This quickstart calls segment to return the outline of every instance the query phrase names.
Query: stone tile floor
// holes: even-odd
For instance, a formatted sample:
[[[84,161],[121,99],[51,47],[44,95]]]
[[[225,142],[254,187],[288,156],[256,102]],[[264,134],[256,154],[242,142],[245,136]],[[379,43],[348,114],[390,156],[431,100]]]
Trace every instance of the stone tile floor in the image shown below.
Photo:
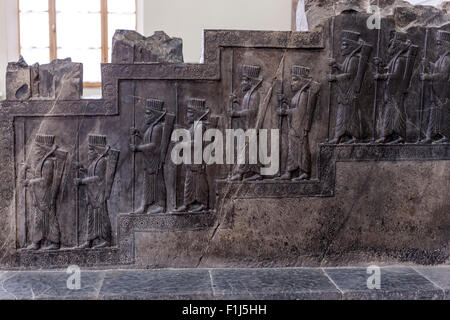
[[[381,289],[368,289],[367,280],[370,276],[365,268],[296,268],[274,269],[175,269],[153,270],[81,270],[80,279],[80,290],[69,290],[67,284],[70,275],[65,270],[55,271],[0,271],[0,299],[6,300],[19,299],[156,299],[237,300],[260,300],[325,299],[329,300],[368,299],[421,299],[450,300],[450,266],[432,267],[416,267],[395,266],[381,268]]]

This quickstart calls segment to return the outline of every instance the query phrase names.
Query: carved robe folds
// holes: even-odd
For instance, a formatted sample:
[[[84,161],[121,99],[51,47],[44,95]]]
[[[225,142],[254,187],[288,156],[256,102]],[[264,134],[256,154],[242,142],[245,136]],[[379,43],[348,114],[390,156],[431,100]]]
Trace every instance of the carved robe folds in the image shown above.
[[[37,165],[35,172],[36,183],[31,184],[31,190],[34,208],[34,212],[32,234],[32,243],[39,243],[46,240],[59,245],[60,239],[60,229],[56,213],[55,192],[55,186],[57,183],[58,178],[57,169],[58,163],[55,156],[50,155],[43,158]]]
[[[320,83],[312,82],[300,90],[292,99],[290,109],[287,111],[289,119],[289,143],[288,150],[287,171],[291,172],[300,169],[302,172],[310,174],[311,172],[311,154],[309,142],[309,137],[307,133],[311,130],[312,122],[317,102],[317,96],[320,89]]]
[[[406,70],[407,58],[404,53],[398,53],[391,61],[387,67],[388,71],[388,77],[385,84],[384,105],[385,105],[382,126],[381,137],[387,137],[393,134],[396,134],[404,138],[406,135],[406,112],[404,102],[404,93],[402,92],[404,79],[404,74]]]
[[[450,51],[448,51],[437,60],[434,66],[434,74],[439,75],[439,78],[434,79],[430,88],[430,108],[428,122],[428,126],[426,136],[430,139],[437,135],[442,135],[446,137],[450,137],[450,127],[448,123],[450,120],[449,113],[450,103]]]
[[[87,240],[92,241],[99,238],[104,240],[110,242],[111,238],[111,225],[107,209],[107,181],[106,177],[107,171],[107,158],[102,157],[91,164],[88,169],[88,173],[89,177],[96,177],[95,181],[87,184],[88,210],[88,233]]]
[[[155,147],[151,149],[143,151],[144,157],[144,176],[143,189],[142,204],[145,208],[153,205],[157,205],[163,208],[166,208],[166,191],[164,179],[163,169],[161,165],[161,143],[163,136],[164,122],[159,122],[152,125],[145,131],[143,138],[143,144],[155,144]]]
[[[360,125],[359,106],[358,97],[354,90],[354,82],[359,80],[357,78],[360,58],[357,53],[354,53],[345,59],[341,69],[342,73],[346,74],[346,78],[338,82],[338,106],[336,123],[335,134],[335,138],[339,138],[347,134],[356,138],[360,138],[361,134]]]

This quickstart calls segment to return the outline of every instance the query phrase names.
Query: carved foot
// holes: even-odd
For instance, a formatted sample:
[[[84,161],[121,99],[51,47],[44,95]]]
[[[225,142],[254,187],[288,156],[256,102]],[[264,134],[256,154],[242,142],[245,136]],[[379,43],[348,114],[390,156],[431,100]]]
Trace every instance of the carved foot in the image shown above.
[[[357,141],[357,139],[353,137],[351,139],[343,143],[345,145],[355,144]]]
[[[39,250],[40,248],[40,243],[34,243],[32,244],[26,248],[26,250],[35,251]]]
[[[76,248],[78,249],[86,249],[91,248],[91,241],[87,241],[81,245]]]
[[[444,137],[438,140],[433,142],[433,145],[439,144],[443,144],[448,142],[449,141],[447,137]]]
[[[152,206],[147,212],[147,214],[151,215],[156,214],[164,213],[165,210],[166,209],[160,206]]]
[[[340,138],[335,138],[331,140],[330,139],[329,144],[339,144],[340,140]]]
[[[390,145],[399,144],[404,143],[404,139],[400,137],[399,138],[388,143]]]
[[[290,172],[286,172],[286,173],[279,177],[275,178],[275,180],[277,180],[286,181],[291,180],[292,175],[291,174]]]
[[[187,212],[187,206],[184,205],[174,210],[175,213]]]
[[[418,143],[423,144],[430,144],[432,143],[432,139],[431,138],[427,138],[422,140]]]
[[[100,243],[93,247],[93,249],[97,249],[109,247],[109,245],[110,245],[108,241],[104,240],[103,239]]]
[[[230,181],[242,181],[242,175],[240,174],[236,174],[230,178]]]
[[[262,180],[262,179],[261,175],[257,174],[254,175],[248,178],[244,179],[245,182],[257,181]]]
[[[131,214],[136,215],[141,215],[145,213],[147,209],[148,208],[146,208],[143,206],[141,207]]]
[[[383,137],[378,139],[374,142],[377,144],[382,144],[386,143],[387,139],[386,137]]]
[[[53,243],[53,241],[50,245],[42,249],[42,250],[47,251],[59,250],[60,248],[60,244],[58,243]]]
[[[310,179],[310,175],[306,173],[303,174],[298,177],[293,179],[292,181],[296,182],[308,180]]]
[[[197,205],[199,206],[196,206],[190,209],[189,212],[192,213],[196,213],[201,212],[206,210],[206,206],[202,205]]]

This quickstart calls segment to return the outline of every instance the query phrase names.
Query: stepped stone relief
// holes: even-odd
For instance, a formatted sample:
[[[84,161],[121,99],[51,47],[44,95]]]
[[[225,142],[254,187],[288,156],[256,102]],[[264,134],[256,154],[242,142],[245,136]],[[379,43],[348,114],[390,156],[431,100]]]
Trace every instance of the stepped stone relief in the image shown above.
[[[418,19],[407,25],[397,15],[384,12],[380,29],[367,28],[366,1],[338,1],[344,7],[308,32],[290,32],[205,30],[204,64],[182,63],[182,42],[159,32],[148,39],[132,31],[116,31],[111,63],[102,65],[102,99],[81,99],[82,66],[69,60],[56,60],[49,64],[28,66],[23,59],[8,66],[7,100],[0,102],[0,244],[0,265],[4,268],[58,268],[74,264],[87,267],[108,266],[161,268],[168,267],[250,267],[339,266],[372,262],[391,263],[446,264],[450,256],[450,204],[448,200],[450,173],[449,112],[450,95],[450,24],[425,24],[420,13],[432,10],[414,9]],[[275,172],[263,174],[268,165],[260,150],[252,163],[249,138],[242,144],[231,144],[232,155],[228,159],[226,133],[255,129],[256,140],[267,142],[267,157],[278,160]],[[177,163],[172,155],[195,158],[197,148],[203,149],[199,161]],[[183,141],[174,139],[178,132],[185,132]],[[238,165],[237,158],[243,156],[247,162]],[[439,18],[447,14],[439,10]]]

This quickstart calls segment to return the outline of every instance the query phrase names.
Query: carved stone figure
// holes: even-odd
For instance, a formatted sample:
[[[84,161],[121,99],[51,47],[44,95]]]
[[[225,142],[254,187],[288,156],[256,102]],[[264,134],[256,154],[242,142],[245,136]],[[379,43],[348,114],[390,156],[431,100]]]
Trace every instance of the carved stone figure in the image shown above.
[[[82,249],[89,248],[103,248],[111,245],[111,225],[108,210],[107,202],[111,194],[113,184],[119,155],[119,151],[111,149],[107,144],[106,136],[98,135],[89,135],[88,139],[89,147],[89,152],[88,156],[89,162],[88,168],[84,170],[85,177],[75,179],[75,184],[78,186],[82,185],[86,186],[86,192],[88,209],[87,232],[87,239],[85,243],[79,247]]]
[[[339,144],[346,135],[350,138],[345,143],[349,144],[357,142],[361,137],[361,122],[359,102],[358,99],[362,83],[367,66],[367,61],[370,55],[371,47],[365,44],[360,38],[360,33],[347,30],[343,30],[341,34],[341,53],[345,58],[342,64],[338,64],[335,59],[330,59],[329,64],[340,73],[336,74],[330,74],[328,81],[337,83],[337,100],[338,106],[335,129],[334,137],[330,142],[330,144]]]
[[[436,144],[448,142],[450,127],[448,119],[450,96],[450,32],[439,30],[437,34],[436,44],[436,48],[440,58],[432,65],[432,69],[430,73],[421,74],[421,79],[424,81],[430,81],[431,85],[429,88],[429,108],[426,136],[421,142],[426,144],[431,143]],[[428,64],[427,60],[422,63]]]
[[[58,149],[54,142],[56,137],[52,135],[37,135],[35,139],[34,152],[34,161],[35,165],[32,170],[32,178],[27,179],[27,171],[32,168],[25,164],[23,185],[28,188],[32,195],[34,212],[33,213],[32,232],[32,244],[26,249],[33,250],[39,250],[41,247],[44,250],[56,250],[60,248],[60,229],[56,209],[56,201],[59,193],[64,169],[67,157],[67,153]]]
[[[289,109],[277,110],[280,116],[288,115],[289,132],[288,157],[286,171],[278,180],[288,180],[293,179],[295,181],[308,180],[311,176],[311,154],[309,140],[309,133],[311,129],[317,102],[317,98],[320,88],[320,84],[314,81],[310,76],[310,69],[302,66],[293,66],[292,71],[291,88],[294,95],[290,103]],[[284,96],[280,95],[278,98],[283,104],[287,104]],[[298,176],[294,178],[293,177],[296,171],[298,171]]]
[[[206,172],[206,163],[200,164],[185,164],[186,172],[184,187],[184,196],[183,205],[175,211],[177,212],[185,212],[187,211],[192,213],[206,211],[209,207],[209,187]],[[192,141],[194,141],[194,134],[199,121],[204,121],[210,111],[206,109],[206,101],[203,99],[191,99],[188,101],[187,116],[187,122],[190,126],[189,130],[191,135]],[[206,127],[203,127],[203,131],[205,131]]]
[[[405,105],[405,95],[410,83],[417,50],[407,38],[407,34],[393,31],[388,50],[389,55],[393,57],[386,67],[387,72],[382,74],[376,73],[373,78],[378,81],[385,80],[384,95],[384,109],[382,119],[381,137],[375,143],[389,143],[393,144],[406,142],[406,121],[407,115]]]
[[[247,65],[242,65],[242,74],[241,89],[244,94],[244,96],[240,104],[235,94],[230,95],[230,101],[233,106],[237,104],[239,108],[230,111],[230,117],[239,119],[237,127],[244,130],[252,129],[256,129],[257,119],[260,102],[260,94],[258,89],[262,83],[263,79],[260,78],[260,73],[261,69],[259,66]],[[231,177],[231,181],[250,181],[261,180],[262,178],[260,174],[260,166],[257,164],[245,164],[239,166],[236,173]],[[236,152],[243,152],[243,150],[239,150]]]
[[[167,113],[164,107],[164,102],[157,99],[149,99],[147,102],[144,119],[144,123],[145,131],[142,133],[135,128],[131,128],[131,135],[141,139],[142,143],[138,145],[131,143],[130,148],[132,152],[139,152],[143,153],[144,159],[142,195],[142,200],[140,208],[134,214],[156,214],[166,212],[166,189],[164,177],[164,164],[167,152],[170,135],[173,127],[173,120],[167,121]]]

